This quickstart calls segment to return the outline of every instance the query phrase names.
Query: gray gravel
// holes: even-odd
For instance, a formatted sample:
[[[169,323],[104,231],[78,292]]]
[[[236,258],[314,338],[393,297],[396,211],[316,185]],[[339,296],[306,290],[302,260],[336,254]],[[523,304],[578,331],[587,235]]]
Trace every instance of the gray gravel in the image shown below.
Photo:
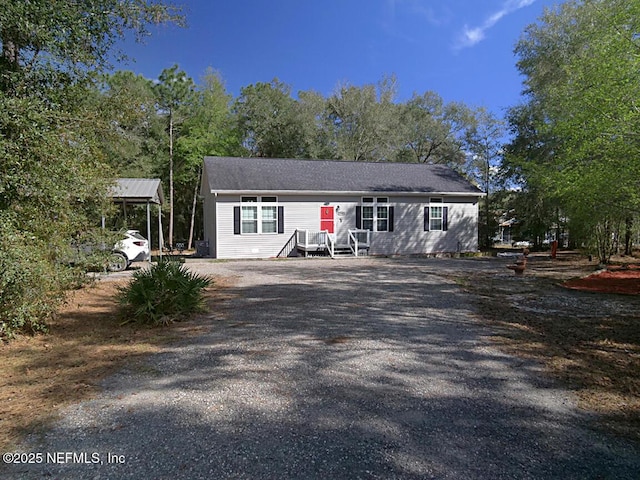
[[[589,427],[594,419],[578,411],[570,395],[545,378],[538,365],[506,355],[491,347],[487,332],[476,320],[468,297],[455,285],[436,274],[454,268],[496,268],[488,262],[467,260],[403,259],[298,260],[192,263],[191,267],[203,273],[236,277],[233,297],[209,314],[210,333],[174,345],[151,357],[143,369],[123,371],[105,381],[103,394],[65,410],[58,422],[44,433],[30,436],[21,451],[44,454],[42,463],[1,467],[2,478],[117,479],[373,479],[416,478],[495,479],[505,478],[532,479],[640,478],[640,451],[637,445],[606,436]],[[88,455],[86,459],[69,457],[66,452]]]

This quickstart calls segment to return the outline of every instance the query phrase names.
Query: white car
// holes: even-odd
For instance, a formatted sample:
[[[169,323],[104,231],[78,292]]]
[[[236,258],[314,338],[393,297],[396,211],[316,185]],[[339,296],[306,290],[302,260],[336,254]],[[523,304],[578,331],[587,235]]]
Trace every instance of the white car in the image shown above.
[[[125,238],[117,242],[109,259],[109,270],[113,272],[119,272],[124,270],[130,266],[132,262],[146,261],[150,261],[150,249],[149,242],[136,230],[128,230],[125,234]]]
[[[523,241],[519,241],[515,242],[512,243],[513,247],[520,248],[529,248],[533,246],[532,242],[524,240]]]

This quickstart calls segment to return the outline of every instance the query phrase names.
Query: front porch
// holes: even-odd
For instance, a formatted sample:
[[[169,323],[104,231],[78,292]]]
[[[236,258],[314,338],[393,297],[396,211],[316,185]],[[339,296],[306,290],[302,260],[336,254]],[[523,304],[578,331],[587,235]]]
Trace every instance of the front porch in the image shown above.
[[[319,231],[303,230],[296,229],[294,233],[286,243],[276,257],[279,258],[315,255],[326,256],[333,258],[337,256],[357,256],[367,255],[370,247],[370,231],[361,229],[348,230],[348,243],[342,244],[336,243],[335,236],[326,230]]]

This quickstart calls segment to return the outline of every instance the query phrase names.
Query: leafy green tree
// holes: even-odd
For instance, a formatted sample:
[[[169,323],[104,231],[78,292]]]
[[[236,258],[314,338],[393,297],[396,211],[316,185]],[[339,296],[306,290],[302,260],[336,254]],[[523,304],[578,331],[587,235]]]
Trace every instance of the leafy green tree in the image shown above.
[[[395,77],[389,77],[382,80],[377,86],[371,84],[360,87],[349,85],[340,86],[327,100],[328,117],[331,122],[331,137],[336,146],[336,156],[341,159],[355,161],[392,161],[395,144],[393,134],[397,126],[397,107],[394,101],[396,94]]]
[[[553,196],[559,199],[575,230],[588,231],[601,262],[607,262],[615,249],[619,227],[631,216],[637,216],[640,205],[638,182],[640,175],[640,110],[638,106],[640,87],[637,76],[640,66],[640,3],[623,0],[566,1],[554,10],[547,10],[539,23],[529,26],[515,49],[519,58],[518,67],[525,78],[527,101],[537,111],[535,129],[541,132],[544,139],[552,139],[552,154],[544,162],[524,170],[528,174],[533,171],[536,179]]]
[[[297,107],[298,111],[298,118],[301,123],[303,144],[302,158],[325,159],[338,159],[337,146],[332,135],[332,122],[328,110],[327,99],[317,92],[311,91],[302,91],[298,93]]]
[[[168,164],[169,202],[169,223],[168,244],[173,246],[174,234],[174,144],[176,140],[177,128],[185,119],[193,100],[195,86],[192,79],[179,69],[178,64],[162,71],[159,77],[159,82],[154,86],[159,109],[166,117],[168,140],[168,154],[169,160]]]
[[[396,103],[396,78],[391,75],[374,84],[355,86],[347,84],[340,86],[327,98],[313,91],[298,91],[297,99],[292,98],[290,87],[276,79],[269,83],[260,83],[243,88],[234,106],[243,143],[250,155],[257,156],[289,158],[317,158],[359,161],[395,161],[445,163],[461,168],[465,160],[465,134],[474,124],[475,118],[472,110],[460,103],[445,104],[437,94],[429,91],[422,96],[415,96],[407,103]]]
[[[302,128],[295,100],[291,96],[291,90],[289,86],[275,78],[269,83],[259,83],[242,88],[240,96],[235,103],[234,108],[244,145],[252,156],[264,157],[289,158],[304,157]]]
[[[0,58],[0,90],[11,96],[35,96],[34,87],[39,92],[46,89],[49,97],[65,92],[63,87],[85,80],[90,73],[108,66],[110,55],[114,53],[123,58],[125,54],[114,46],[127,32],[131,32],[140,40],[149,34],[148,25],[170,22],[183,23],[183,18],[176,7],[157,2],[142,0],[94,0],[90,2],[31,0],[27,1],[4,1],[0,10],[0,40],[2,44],[2,54]]]
[[[501,168],[502,181],[521,186],[511,205],[519,222],[520,232],[523,237],[533,239],[537,248],[549,232],[556,230],[555,239],[560,241],[560,235],[563,229],[564,218],[560,199],[548,183],[549,178],[547,172],[553,166],[555,145],[559,142],[544,125],[542,110],[534,102],[511,108],[507,113],[506,121],[512,137],[512,141],[504,146],[505,151]]]
[[[162,160],[165,134],[164,129],[165,122],[156,110],[156,98],[152,81],[128,71],[118,71],[110,75],[106,75],[94,91],[95,109],[103,113],[112,134],[104,137],[101,147],[106,156],[106,161],[119,177],[149,177],[157,174],[158,166]]]
[[[143,1],[97,0],[90,2],[33,0],[26,2],[4,2],[0,11],[0,162],[0,276],[0,337],[10,336],[17,332],[32,332],[44,330],[46,319],[55,309],[70,281],[69,269],[63,266],[70,242],[99,221],[100,215],[107,207],[106,193],[111,179],[100,145],[110,129],[103,115],[86,101],[87,89],[95,79],[97,72],[106,68],[115,43],[130,31],[141,36],[147,34],[147,25],[180,19],[173,8],[162,4]]]
[[[407,103],[401,105],[399,128],[400,143],[399,160],[423,163],[441,163],[459,167],[465,162],[466,156],[464,149],[466,131],[473,125],[474,117],[470,109],[461,103],[453,103],[445,104],[442,98],[435,92],[426,92],[422,95],[415,94]]]
[[[187,248],[191,248],[193,242],[197,203],[201,176],[202,160],[204,156],[232,156],[241,154],[241,147],[235,119],[231,112],[232,96],[226,92],[225,86],[222,78],[218,72],[208,68],[196,89],[196,93],[187,118],[182,126],[181,135],[177,141],[177,156],[180,160],[177,171],[177,178],[178,188],[182,187],[182,211],[191,211],[188,230],[189,236]],[[190,209],[187,202],[188,198],[190,202]]]
[[[499,187],[501,161],[503,152],[503,139],[505,131],[504,122],[484,108],[478,108],[475,113],[475,125],[467,131],[467,163],[465,170],[467,177],[471,179],[485,192],[485,196],[482,200],[483,212],[480,233],[481,244],[488,248],[492,245],[494,236],[497,229],[497,217],[493,211],[493,197]]]

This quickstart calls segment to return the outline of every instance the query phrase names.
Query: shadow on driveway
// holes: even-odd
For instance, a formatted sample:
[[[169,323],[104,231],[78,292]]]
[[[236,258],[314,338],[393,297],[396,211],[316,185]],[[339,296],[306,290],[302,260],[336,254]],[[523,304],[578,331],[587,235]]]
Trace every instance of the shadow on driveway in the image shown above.
[[[589,419],[576,410],[569,396],[543,377],[537,365],[501,353],[489,346],[488,332],[475,321],[469,300],[455,285],[431,273],[434,266],[423,261],[369,260],[351,261],[234,262],[200,265],[201,273],[237,276],[238,282],[229,292],[231,298],[209,315],[210,332],[152,357],[144,371],[125,371],[107,381],[103,396],[69,409],[54,428],[41,437],[31,437],[28,450],[98,452],[103,464],[48,464],[11,467],[17,478],[98,478],[240,478],[255,479],[454,478],[458,479],[537,478],[637,478],[640,462],[637,446],[589,430]],[[125,463],[107,463],[107,452],[123,456]]]

